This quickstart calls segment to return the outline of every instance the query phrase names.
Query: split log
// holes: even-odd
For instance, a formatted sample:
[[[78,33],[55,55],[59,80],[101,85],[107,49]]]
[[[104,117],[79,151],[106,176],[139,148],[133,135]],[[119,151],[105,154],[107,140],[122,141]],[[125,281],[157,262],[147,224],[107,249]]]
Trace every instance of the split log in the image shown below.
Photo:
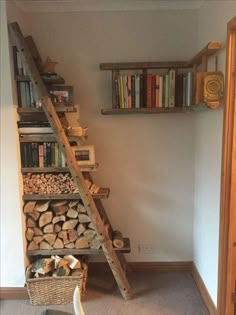
[[[88,215],[84,214],[79,214],[79,222],[82,223],[86,223],[91,222],[91,220]]]
[[[69,249],[73,249],[75,246],[75,244],[73,243],[67,243],[69,244],[65,244],[65,248]]]
[[[66,230],[62,230],[62,231],[58,233],[58,237],[62,239],[64,244],[67,244],[71,242],[68,240],[67,231]]]
[[[52,203],[51,205],[52,209],[56,215],[61,215],[65,213],[69,210],[69,206],[65,203],[67,202],[58,202],[56,203]]]
[[[28,246],[27,248],[30,252],[32,249],[32,251],[40,249],[39,248],[38,244],[37,244],[33,241],[31,241]]]
[[[39,227],[34,227],[34,235],[38,236],[39,235],[43,235],[42,229],[38,228]]]
[[[70,242],[74,242],[78,237],[78,234],[76,230],[70,229],[72,230],[68,230],[68,237]]]
[[[77,211],[81,213],[87,213],[86,209],[82,204],[78,203],[77,207]]]
[[[57,238],[53,245],[53,248],[56,249],[60,249],[64,248],[64,245],[61,239],[59,238]]]
[[[78,212],[75,210],[71,208],[70,207],[66,215],[68,218],[74,219],[78,217]]]
[[[36,260],[33,264],[30,271],[42,274],[45,274],[53,270],[54,268],[54,260],[50,258],[43,258]]]
[[[113,238],[112,242],[114,247],[119,248],[123,248],[124,246],[124,242],[122,234],[120,231],[114,231],[113,234]]]
[[[52,247],[56,239],[56,234],[47,234],[43,236],[43,239],[47,241]]]
[[[29,202],[25,203],[23,211],[25,212],[23,213],[28,213],[33,212],[34,209],[36,204],[36,201],[27,201]]]
[[[92,241],[92,240],[94,237],[96,233],[94,230],[88,229],[84,232],[84,236],[88,242]]]
[[[28,217],[27,219],[26,226],[28,228],[32,228],[36,226],[36,224],[34,220],[32,218]]]
[[[79,236],[83,234],[86,229],[86,225],[81,223],[78,225],[77,231]]]
[[[80,201],[70,201],[68,205],[70,208],[71,208],[75,207],[78,203]]]
[[[38,245],[43,239],[43,237],[41,236],[35,236],[34,238],[33,236],[33,241]]]
[[[65,258],[64,259],[68,262],[69,267],[72,269],[76,269],[81,268],[81,264],[79,260],[73,256],[71,255],[67,255],[63,257]]]
[[[50,211],[46,211],[48,212],[45,212],[40,216],[39,221],[39,227],[42,227],[46,225],[52,221],[53,213]]]
[[[52,223],[55,224],[61,221],[64,222],[66,221],[66,219],[65,215],[59,215],[61,216],[56,216],[52,219]]]
[[[101,246],[101,244],[99,240],[98,239],[97,235],[95,235],[95,236],[91,242],[90,243],[90,248],[95,249],[99,249]]]
[[[63,223],[62,228],[62,230],[69,230],[74,229],[77,224],[79,221],[75,219],[71,219],[73,220],[69,220]]]
[[[40,249],[43,250],[50,250],[54,248],[50,245],[50,244],[45,241],[42,241],[40,244]]]
[[[54,225],[50,223],[51,224],[46,225],[43,229],[43,231],[45,234],[49,233],[53,233],[54,231]]]
[[[95,230],[95,228],[92,222],[90,222],[88,226],[88,228]]]
[[[43,202],[41,201],[39,202],[37,202],[37,203],[34,210],[38,212],[44,212],[48,209],[50,201],[45,202],[44,200]]]
[[[86,241],[85,237],[81,237],[77,239],[75,245],[76,248],[78,249],[89,248],[89,244],[87,240]]]
[[[26,234],[26,238],[29,242],[30,241],[32,240],[34,235],[34,231],[33,228],[27,228],[26,232],[25,236]]]
[[[60,224],[58,223],[54,225],[54,232],[58,233],[59,232],[63,229],[62,228]]]
[[[38,212],[29,212],[28,215],[33,218],[34,221],[37,221],[40,215],[40,213]]]
[[[54,271],[52,276],[56,277],[61,276],[68,276],[70,273],[70,269],[68,265],[65,265],[61,267]]]

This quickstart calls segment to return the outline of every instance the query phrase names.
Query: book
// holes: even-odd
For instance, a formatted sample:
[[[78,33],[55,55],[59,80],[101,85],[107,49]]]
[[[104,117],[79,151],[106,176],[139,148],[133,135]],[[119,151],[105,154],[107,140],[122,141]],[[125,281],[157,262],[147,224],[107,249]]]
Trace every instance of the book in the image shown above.
[[[159,76],[159,107],[163,107],[163,76]]]
[[[166,74],[165,77],[165,104],[164,102],[165,106],[165,107],[169,107],[169,74]]]
[[[146,92],[147,90],[146,99],[146,106],[147,108],[151,108],[152,106],[152,74],[147,74],[146,77]]]
[[[159,99],[160,89],[160,77],[159,75],[155,75],[155,107],[157,108],[159,107],[160,97]]]
[[[183,105],[183,80],[184,74],[177,74],[176,76],[175,93],[175,106],[180,107],[184,106]]]
[[[144,75],[142,74],[140,74],[140,85],[139,89],[140,93],[139,93],[140,95],[140,99],[139,104],[140,104],[140,108],[143,107],[145,107],[144,94]]]
[[[175,105],[175,70],[173,69],[172,68],[169,72],[169,96],[168,94],[169,100],[169,107],[174,107]]]
[[[18,130],[20,134],[53,134],[53,131],[51,127],[37,127],[31,126],[33,127],[19,127]]]
[[[131,100],[132,108],[135,108],[136,107],[135,100],[135,75],[131,75]]]
[[[137,75],[135,75],[135,108],[140,108],[140,77],[137,73]]]
[[[132,103],[131,88],[131,75],[128,75],[127,78],[128,95],[128,108],[132,108]]]

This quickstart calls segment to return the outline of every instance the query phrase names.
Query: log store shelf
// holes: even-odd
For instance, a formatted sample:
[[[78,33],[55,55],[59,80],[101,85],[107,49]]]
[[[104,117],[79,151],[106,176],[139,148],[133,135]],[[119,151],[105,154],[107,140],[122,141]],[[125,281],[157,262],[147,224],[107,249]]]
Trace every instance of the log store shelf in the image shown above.
[[[41,250],[27,251],[27,255],[30,256],[37,256],[42,255],[46,256],[57,255],[68,255],[68,251],[71,255],[83,255],[98,254],[102,254],[104,250],[100,249],[85,248],[85,249],[63,249],[45,250]],[[129,238],[124,238],[126,237],[123,238],[125,246],[121,248],[115,248],[114,246],[114,250],[121,253],[130,253],[131,251]]]
[[[70,194],[25,194],[23,195],[23,199],[24,201],[43,200],[80,200],[81,198],[80,194],[74,193]],[[100,188],[98,192],[98,193],[91,194],[94,199],[105,199],[109,197],[110,189],[108,188]]]

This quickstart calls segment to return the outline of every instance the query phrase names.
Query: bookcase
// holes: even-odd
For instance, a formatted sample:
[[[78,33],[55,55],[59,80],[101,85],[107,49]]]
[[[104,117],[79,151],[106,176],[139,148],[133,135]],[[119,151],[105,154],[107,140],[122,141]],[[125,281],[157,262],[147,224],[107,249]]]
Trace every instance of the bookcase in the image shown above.
[[[23,185],[24,193],[22,198],[24,203],[23,210],[26,222],[26,254],[31,262],[35,257],[54,255],[86,255],[103,253],[103,248],[96,235],[95,229],[87,213],[80,194],[77,188],[73,183],[73,179],[61,146],[37,94],[34,88],[30,77],[27,72],[27,65],[14,45],[13,50],[13,58],[15,78],[17,88],[18,106],[17,110],[19,118],[18,124],[21,159],[21,170],[23,178]],[[66,117],[66,113],[76,113],[77,108],[73,103],[73,87],[66,85],[62,78],[55,75],[45,79],[45,75],[41,75],[55,109],[68,137],[71,148],[85,148],[85,155],[90,153],[91,146],[82,145],[86,137],[86,130],[79,126],[74,135],[74,130],[70,129]],[[109,220],[102,205],[101,200],[109,197],[110,189],[96,186],[93,182],[90,173],[96,171],[98,167],[94,157],[89,156],[87,165],[83,155],[82,161],[78,161],[80,169],[87,184],[104,223],[111,238],[113,231]],[[114,246],[114,251],[120,254],[130,252],[130,240],[125,236],[122,241],[124,245],[118,248]],[[26,40],[31,48],[36,63],[41,69],[41,60],[31,37]],[[45,214],[46,224],[40,222],[40,218]],[[70,225],[68,231],[63,227],[66,222]],[[55,182],[59,182],[54,192],[52,187],[56,186]]]
[[[102,63],[100,65],[100,70],[109,70],[112,74],[112,103],[110,108],[102,108],[101,112],[103,115],[124,114],[148,114],[171,113],[188,113],[198,111],[207,110],[218,107],[222,102],[223,95],[222,74],[217,71],[217,55],[215,61],[215,72],[208,72],[208,58],[216,54],[221,48],[221,43],[214,41],[209,43],[189,61],[145,62]],[[208,85],[208,95],[206,92],[207,86],[206,77],[211,75],[211,81]],[[208,100],[207,96],[213,99]],[[198,67],[202,68],[198,72]],[[215,103],[212,101],[215,97]]]

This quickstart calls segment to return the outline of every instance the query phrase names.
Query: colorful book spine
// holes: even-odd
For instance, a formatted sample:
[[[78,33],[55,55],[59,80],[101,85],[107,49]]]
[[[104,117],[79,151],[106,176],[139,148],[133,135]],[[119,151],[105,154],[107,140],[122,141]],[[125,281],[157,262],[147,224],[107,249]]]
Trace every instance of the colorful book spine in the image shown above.
[[[145,107],[144,92],[144,75],[142,74],[140,74],[140,85],[139,89],[140,93],[140,102],[139,100],[140,107],[143,107],[141,108]]]
[[[140,77],[139,75],[135,75],[135,108],[140,108]]]
[[[131,87],[132,89],[131,84],[131,75],[128,75],[127,78],[128,95],[128,108],[132,108],[132,102]]]
[[[131,98],[132,108],[135,108],[136,107],[135,100],[135,75],[131,75]]]
[[[174,107],[175,105],[175,78],[176,80],[175,75],[175,70],[171,69],[169,72],[169,107]]]
[[[159,99],[160,89],[160,77],[159,75],[155,75],[155,107],[157,108],[159,107],[160,97]]]
[[[146,92],[147,90],[146,99],[146,106],[147,108],[151,108],[152,106],[152,74],[147,74],[146,77]]]
[[[165,76],[165,107],[169,107],[169,76],[167,73]]]
[[[159,107],[163,107],[163,76],[159,76]]]

